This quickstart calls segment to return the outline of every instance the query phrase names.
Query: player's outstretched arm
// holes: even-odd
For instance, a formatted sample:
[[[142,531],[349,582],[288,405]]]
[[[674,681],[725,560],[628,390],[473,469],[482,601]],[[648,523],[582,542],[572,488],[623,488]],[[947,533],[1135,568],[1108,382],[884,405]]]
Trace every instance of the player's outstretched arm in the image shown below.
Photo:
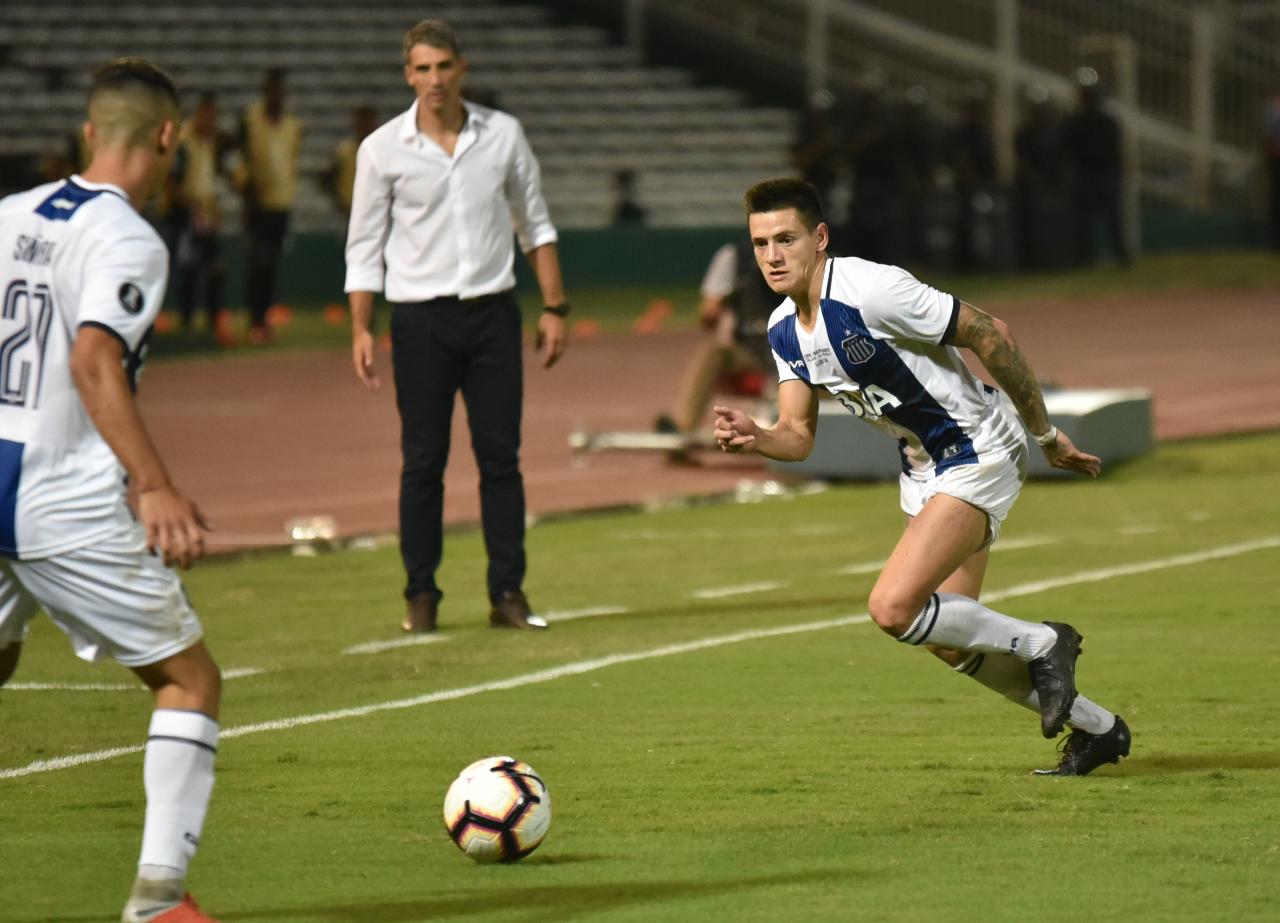
[[[166,563],[187,567],[204,554],[204,532],[208,527],[197,507],[174,488],[161,459],[144,426],[123,368],[123,347],[115,335],[97,326],[82,326],[78,330],[70,361],[70,370],[79,395],[93,423],[123,465],[138,492],[139,506],[137,513],[146,531],[149,548],[163,556]]]
[[[954,344],[971,350],[1010,399],[1032,433],[1049,433],[1051,426],[1038,382],[1027,360],[1005,323],[967,304],[961,303]],[[1078,450],[1066,435],[1057,430],[1055,439],[1042,447],[1047,459],[1053,467],[1074,471],[1090,477],[1097,477],[1101,468],[1100,458]]]
[[[817,394],[805,383],[796,379],[781,382],[778,399],[779,419],[772,427],[761,426],[741,409],[716,406],[714,435],[723,451],[735,453],[754,452],[776,460],[795,461],[806,459],[813,447],[817,418]]]

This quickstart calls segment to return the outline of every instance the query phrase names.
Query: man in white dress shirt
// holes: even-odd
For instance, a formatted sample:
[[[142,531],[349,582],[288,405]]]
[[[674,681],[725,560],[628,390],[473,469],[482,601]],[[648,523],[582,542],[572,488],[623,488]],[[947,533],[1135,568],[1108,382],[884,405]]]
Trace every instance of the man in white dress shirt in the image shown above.
[[[93,156],[83,175],[33,188],[0,201],[0,286],[5,304],[0,321],[0,646],[0,685],[17,667],[27,629],[39,606],[68,635],[78,656],[89,661],[110,657],[129,668],[151,688],[155,699],[143,765],[146,811],[137,879],[121,917],[124,923],[210,923],[184,891],[184,877],[200,837],[214,778],[221,676],[201,637],[201,626],[171,565],[188,566],[204,553],[203,520],[194,504],[176,489],[138,414],[133,392],[165,290],[169,255],[157,232],[136,212],[168,174],[179,142],[177,97],[170,79],[146,61],[125,58],[98,69],[91,85],[85,134]],[[126,504],[125,477],[137,495],[136,519]]]
[[[994,388],[985,385],[967,369],[957,347],[971,350],[1004,391],[1053,466],[1097,477],[1101,460],[1077,449],[1048,419],[1038,382],[1004,322],[923,284],[898,267],[827,255],[828,232],[816,190],[802,180],[784,179],[761,182],[746,193],[748,224],[757,264],[773,291],[786,298],[769,319],[769,339],[779,374],[778,422],[764,427],[739,409],[716,407],[715,435],[726,452],[752,451],[778,460],[800,460],[810,453],[815,438],[818,392],[828,392],[854,414],[898,438],[902,459],[900,499],[908,524],[870,594],[869,613],[880,628],[899,641],[927,648],[955,669],[1041,715],[1042,735],[1051,739],[1071,724],[1059,766],[1046,774],[1084,775],[1129,753],[1130,733],[1123,720],[1077,693],[1074,672],[1082,636],[1070,625],[1059,622],[1032,623],[1004,616],[977,603],[992,545],[1025,480],[1027,446],[1022,427]]]
[[[442,593],[434,577],[442,556],[443,484],[455,395],[462,391],[480,475],[482,523],[489,563],[487,578],[492,626],[543,629],[546,622],[532,613],[523,591],[525,504],[519,457],[522,392],[521,314],[515,296],[513,231],[534,270],[544,304],[538,323],[536,345],[543,367],[553,366],[565,349],[567,306],[553,228],[541,190],[539,166],[516,118],[461,98],[467,64],[448,25],[439,20],[424,20],[408,30],[404,40],[404,76],[417,97],[409,110],[379,128],[360,144],[346,251],[346,285],[353,321],[353,361],[357,377],[370,390],[380,388],[372,326],[375,293],[381,291],[392,306],[391,329],[393,369],[402,429],[403,464],[400,500],[401,553],[407,575],[405,631],[434,632]]]

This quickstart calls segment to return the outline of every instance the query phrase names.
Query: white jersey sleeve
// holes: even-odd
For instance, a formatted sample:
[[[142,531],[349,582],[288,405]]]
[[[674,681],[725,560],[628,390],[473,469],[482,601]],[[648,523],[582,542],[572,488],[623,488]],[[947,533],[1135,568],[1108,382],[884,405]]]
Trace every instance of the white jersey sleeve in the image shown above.
[[[168,275],[168,257],[163,243],[150,228],[140,223],[122,234],[100,236],[86,247],[80,300],[67,306],[73,328],[90,325],[102,328],[118,337],[130,355],[137,352],[160,311]]]
[[[903,268],[889,265],[877,265],[864,282],[861,307],[862,316],[870,332],[876,335],[923,342],[933,345],[949,344],[954,335],[958,314],[959,303],[956,298],[919,281]]]

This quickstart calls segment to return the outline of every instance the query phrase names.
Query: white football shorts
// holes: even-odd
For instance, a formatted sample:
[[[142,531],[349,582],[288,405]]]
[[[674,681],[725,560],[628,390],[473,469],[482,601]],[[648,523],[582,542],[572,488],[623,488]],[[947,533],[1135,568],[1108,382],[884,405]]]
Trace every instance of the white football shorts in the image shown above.
[[[22,561],[0,559],[0,648],[25,638],[29,622],[41,607],[70,639],[77,657],[92,662],[109,657],[128,667],[150,665],[185,650],[201,638],[203,631],[176,572],[146,549],[145,529],[131,521],[116,532],[88,546],[47,558]]]
[[[957,498],[985,512],[988,519],[987,547],[995,542],[1027,476],[1028,459],[1026,443],[1020,443],[1005,454],[986,456],[977,464],[959,465],[927,480],[917,480],[904,473],[900,476],[900,506],[909,517],[916,517],[933,495],[944,494]]]

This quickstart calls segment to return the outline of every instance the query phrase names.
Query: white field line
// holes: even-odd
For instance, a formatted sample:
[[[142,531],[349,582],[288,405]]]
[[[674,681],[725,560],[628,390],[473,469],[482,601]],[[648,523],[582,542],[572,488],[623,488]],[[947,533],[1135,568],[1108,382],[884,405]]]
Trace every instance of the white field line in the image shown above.
[[[1056,543],[1059,539],[1049,536],[1030,536],[1020,539],[1013,539],[1001,541],[992,546],[992,551],[1010,551],[1036,547]],[[879,560],[855,563],[837,569],[833,573],[837,575],[861,575],[880,571],[888,561],[884,559]]]
[[[147,688],[141,683],[108,684],[104,683],[69,683],[47,682],[11,682],[4,686],[4,690],[25,691],[143,691]]]
[[[449,640],[449,636],[438,634],[419,634],[391,640],[375,641],[358,644],[347,648],[341,652],[345,655],[372,654],[394,649],[437,643]]]
[[[763,581],[724,587],[709,588],[693,591],[689,597],[693,599],[706,600],[723,598],[769,591],[786,587],[788,582],[772,581]]]
[[[323,723],[464,698],[491,691],[503,691],[579,675],[622,664],[662,658],[745,642],[865,623],[871,620],[865,613],[831,619],[717,636],[626,654],[617,654],[480,684],[435,692],[415,697],[228,728],[220,736],[226,739]],[[1060,577],[1016,585],[984,594],[984,601],[995,601],[1023,595],[1031,595],[1060,587],[1090,583],[1233,557],[1263,549],[1280,548],[1279,535],[1166,558],[1107,568],[1078,572]],[[137,745],[36,761],[24,766],[0,770],[0,780],[23,777],[102,761],[142,751],[143,746]]]
[[[544,618],[550,623],[555,623],[578,619],[595,617],[627,614],[631,612],[630,608],[622,606],[597,606],[573,610],[543,613]]]
[[[26,691],[142,691],[147,688],[141,683],[72,683],[50,682],[16,682],[3,685],[5,690]],[[234,668],[222,672],[222,679],[233,679],[263,674],[265,670],[257,668]]]

